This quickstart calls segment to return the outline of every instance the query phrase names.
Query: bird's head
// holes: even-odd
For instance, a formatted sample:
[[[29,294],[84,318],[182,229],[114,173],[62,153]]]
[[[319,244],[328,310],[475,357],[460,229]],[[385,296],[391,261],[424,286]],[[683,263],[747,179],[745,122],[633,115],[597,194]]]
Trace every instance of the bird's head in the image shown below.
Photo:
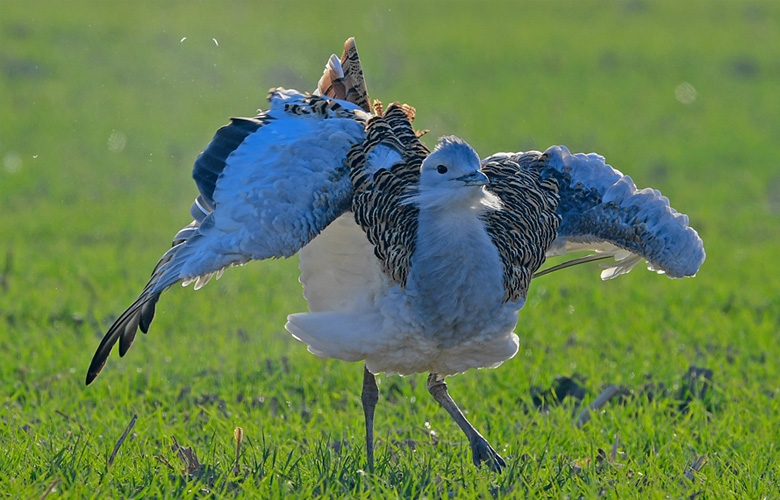
[[[434,150],[422,163],[421,168],[420,187],[427,189],[431,188],[440,189],[459,189],[465,186],[482,186],[489,182],[488,178],[480,169],[480,160],[473,148],[461,139],[454,136],[442,137]]]
[[[454,136],[446,136],[441,139],[431,154],[423,161],[420,171],[419,192],[410,199],[422,208],[427,207],[432,208],[459,205],[474,207],[490,195],[482,188],[489,183],[488,177],[482,172],[480,160],[474,149],[463,140]]]

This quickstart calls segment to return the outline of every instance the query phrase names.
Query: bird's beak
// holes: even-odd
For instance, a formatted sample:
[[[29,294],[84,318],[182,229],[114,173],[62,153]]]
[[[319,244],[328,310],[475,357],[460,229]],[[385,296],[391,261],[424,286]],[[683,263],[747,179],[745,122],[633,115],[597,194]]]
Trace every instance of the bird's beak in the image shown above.
[[[483,172],[479,171],[475,171],[471,173],[457,178],[454,180],[462,182],[464,185],[471,186],[481,186],[485,185],[489,183],[489,179]]]

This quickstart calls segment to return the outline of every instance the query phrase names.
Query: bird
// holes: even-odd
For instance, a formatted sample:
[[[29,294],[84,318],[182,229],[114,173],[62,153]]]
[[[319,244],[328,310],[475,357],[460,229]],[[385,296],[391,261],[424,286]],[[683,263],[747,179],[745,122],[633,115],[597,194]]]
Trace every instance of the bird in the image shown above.
[[[630,177],[613,168],[599,154],[572,154],[564,145],[537,151],[495,153],[482,159],[464,139],[450,135],[441,137],[433,149],[428,149],[413,126],[416,108],[395,102],[385,108],[378,100],[371,105],[354,39],[346,40],[342,57],[331,56],[314,93],[272,88],[268,108],[253,118],[236,118],[219,130],[195,162],[193,176],[199,192],[190,210],[194,220],[175,235],[171,248],[162,255],[141,295],[112,324],[96,351],[87,373],[86,384],[97,378],[116,342],[123,357],[139,331],[148,332],[160,294],[178,282],[200,288],[229,267],[267,258],[299,256],[300,279],[309,311],[289,314],[285,329],[317,356],[363,363],[362,403],[365,423],[367,469],[374,470],[374,417],[379,398],[376,374],[427,375],[427,390],[466,434],[474,464],[502,472],[507,463],[466,417],[449,393],[445,377],[479,368],[495,368],[516,355],[520,341],[515,329],[532,281],[547,258],[590,249],[594,254],[565,262],[551,270],[597,259],[614,258],[600,273],[603,280],[626,274],[644,259],[649,269],[673,278],[695,276],[706,258],[702,240],[685,215],[676,211],[659,191],[650,188],[638,189]]]

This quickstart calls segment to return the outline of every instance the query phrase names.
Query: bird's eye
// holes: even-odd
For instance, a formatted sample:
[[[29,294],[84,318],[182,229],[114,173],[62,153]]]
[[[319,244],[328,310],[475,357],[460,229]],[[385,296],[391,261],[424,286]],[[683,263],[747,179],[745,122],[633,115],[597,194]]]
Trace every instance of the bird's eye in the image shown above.
[[[447,173],[448,170],[446,166],[442,165],[438,165],[436,169],[439,174],[443,174]]]

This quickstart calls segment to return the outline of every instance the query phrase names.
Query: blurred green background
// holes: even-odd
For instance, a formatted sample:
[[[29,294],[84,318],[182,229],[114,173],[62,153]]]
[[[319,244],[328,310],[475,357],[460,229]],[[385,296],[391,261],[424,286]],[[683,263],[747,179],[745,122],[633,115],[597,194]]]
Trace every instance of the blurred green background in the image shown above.
[[[517,358],[495,371],[479,371],[452,380],[453,396],[471,394],[463,403],[516,456],[533,451],[522,445],[527,426],[513,431],[515,401],[527,400],[531,385],[548,386],[556,375],[583,374],[594,394],[606,382],[641,387],[644,376],[672,384],[692,364],[714,369],[723,427],[681,444],[670,464],[694,453],[729,454],[710,463],[710,488],[725,480],[726,462],[777,470],[767,443],[777,442],[778,360],[780,212],[780,3],[771,1],[361,2],[71,2],[2,0],[0,7],[0,396],[3,400],[2,446],[13,451],[0,460],[0,479],[16,494],[36,497],[54,477],[80,495],[77,484],[96,485],[85,464],[103,460],[133,412],[159,417],[142,432],[155,444],[174,432],[198,442],[198,425],[182,430],[162,414],[182,411],[176,396],[182,388],[235,401],[237,393],[303,389],[303,404],[333,415],[276,428],[265,411],[236,404],[231,418],[213,417],[219,432],[239,424],[276,442],[339,432],[360,443],[359,366],[316,359],[282,330],[287,313],[304,310],[294,261],[254,263],[199,291],[172,289],[162,299],[151,335],[138,340],[124,361],[112,356],[104,374],[88,389],[82,388],[84,372],[105,328],[135,297],[175,232],[190,220],[187,210],[197,191],[189,176],[194,159],[228,117],[253,115],[272,86],[312,90],[327,59],[351,35],[357,39],[371,97],[415,105],[417,127],[431,130],[425,141],[453,133],[467,139],[483,157],[497,151],[520,151],[564,144],[574,152],[598,152],[642,186],[659,188],[701,233],[709,257],[695,280],[665,280],[639,269],[615,281],[601,284],[594,266],[563,271],[535,281],[518,329],[523,344]],[[416,411],[379,405],[378,433],[422,425],[429,412],[451,441],[461,437],[433,404]],[[144,490],[144,474],[129,470],[129,480],[103,483],[102,494],[166,494],[166,490]],[[74,435],[83,436],[83,462],[55,466],[58,448],[39,445],[42,438],[67,448]],[[737,477],[709,493],[762,493],[765,480]],[[551,453],[595,448],[593,432],[563,441]],[[426,396],[424,389],[390,378],[404,395],[397,407]],[[289,374],[269,381],[268,373],[283,360]],[[591,491],[574,479],[559,491]],[[757,433],[754,442],[735,437],[747,428]],[[148,472],[159,464],[142,451]],[[465,456],[465,446],[445,449]]]

